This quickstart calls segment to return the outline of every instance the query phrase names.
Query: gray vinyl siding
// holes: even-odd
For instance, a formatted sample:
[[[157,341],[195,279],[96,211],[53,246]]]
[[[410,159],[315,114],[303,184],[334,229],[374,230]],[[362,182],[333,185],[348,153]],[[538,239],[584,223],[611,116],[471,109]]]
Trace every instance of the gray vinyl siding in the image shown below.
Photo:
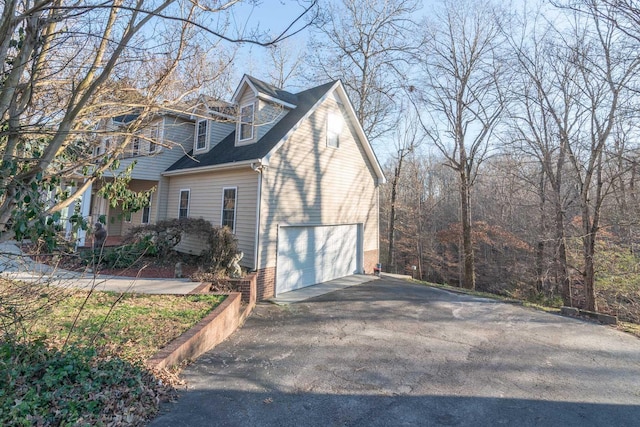
[[[378,249],[378,190],[376,186],[376,176],[347,117],[341,133],[339,148],[326,147],[326,119],[329,111],[340,111],[334,97],[329,97],[317,109],[273,155],[263,177],[260,239],[259,268],[276,266],[276,250],[278,226],[300,224],[314,225],[323,224],[327,225],[364,223],[363,248],[365,252]]]
[[[220,142],[232,132],[235,130],[235,122],[233,119],[229,119],[229,121],[225,121],[209,120],[209,141],[208,150],[210,150],[216,146]]]
[[[251,90],[247,87],[240,98],[238,106],[238,113],[242,107],[249,104],[254,104],[254,131],[252,139],[239,142],[236,140],[236,144],[243,145],[256,142],[266,134],[289,110],[281,105],[260,100],[255,96]],[[239,125],[236,125],[236,139],[240,135]]]
[[[262,138],[289,110],[285,107],[275,104],[263,101],[259,101],[259,111],[256,116],[256,127],[258,139]]]
[[[221,226],[222,202],[222,192],[225,187],[237,187],[236,219],[235,234],[238,240],[239,250],[245,253],[241,265],[251,268],[254,268],[255,233],[256,219],[258,174],[248,167],[236,170],[199,173],[169,177],[167,213],[167,218],[178,218],[178,201],[180,190],[190,189],[189,217],[196,218],[203,218],[209,221],[215,226]],[[182,240],[179,250],[186,253],[199,254],[203,248],[203,242],[196,237],[192,236]]]
[[[152,180],[159,181],[161,173],[192,149],[194,137],[194,122],[185,119],[169,116],[165,116],[162,121],[160,132],[161,136],[161,143],[167,146],[158,146],[156,154],[148,155],[144,155],[122,159],[119,167],[115,173],[120,173],[135,160],[137,165],[133,168],[132,179]]]

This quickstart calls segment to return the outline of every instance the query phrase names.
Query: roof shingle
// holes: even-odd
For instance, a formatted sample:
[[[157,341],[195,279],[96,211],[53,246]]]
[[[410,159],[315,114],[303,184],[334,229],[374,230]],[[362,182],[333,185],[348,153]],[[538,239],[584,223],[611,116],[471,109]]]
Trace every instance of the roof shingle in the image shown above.
[[[331,82],[294,94],[282,91],[296,98],[295,102],[277,97],[287,102],[296,104],[296,108],[292,109],[259,140],[255,143],[242,146],[235,146],[235,130],[213,148],[205,153],[194,156],[192,151],[177,161],[167,169],[167,172],[196,168],[219,165],[264,158],[282,139],[311,109],[326,93],[336,82]],[[261,81],[252,78],[252,83]],[[277,96],[267,93],[271,96]]]

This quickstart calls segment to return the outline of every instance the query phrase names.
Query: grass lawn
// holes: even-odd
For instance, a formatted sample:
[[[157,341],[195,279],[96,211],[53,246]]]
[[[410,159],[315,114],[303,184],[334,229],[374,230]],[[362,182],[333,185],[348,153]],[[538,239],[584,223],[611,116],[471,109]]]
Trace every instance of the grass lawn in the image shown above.
[[[88,292],[48,287],[0,279],[0,384],[0,425],[142,425],[157,412],[159,401],[167,396],[166,379],[170,377],[167,372],[151,372],[142,362],[200,320],[224,300],[225,296],[207,295],[173,296],[124,294],[108,292]],[[17,318],[22,320],[18,323],[12,323]]]
[[[31,333],[35,335],[45,335],[50,341],[62,344],[69,336],[69,342],[78,345],[91,345],[117,355],[131,361],[146,360],[176,337],[194,325],[224,300],[225,296],[211,295],[198,295],[176,296],[161,295],[119,294],[111,292],[95,292],[90,295],[86,292],[75,291],[56,305],[47,313],[34,321]]]

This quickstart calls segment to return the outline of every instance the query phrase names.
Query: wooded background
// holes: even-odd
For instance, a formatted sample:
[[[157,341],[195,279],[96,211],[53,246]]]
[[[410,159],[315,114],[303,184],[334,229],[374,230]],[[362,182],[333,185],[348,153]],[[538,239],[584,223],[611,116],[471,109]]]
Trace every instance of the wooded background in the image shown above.
[[[233,13],[248,4],[270,16],[263,3],[232,0],[192,2],[127,0],[76,3],[59,0],[4,2],[0,35],[0,57],[4,77],[0,84],[0,211],[1,239],[16,237],[45,240],[50,249],[60,233],[60,212],[74,202],[91,183],[114,170],[133,136],[159,111],[179,110],[202,94],[225,99],[238,81],[234,73],[250,72],[247,59],[261,62],[257,76],[290,91],[341,78],[364,129],[384,165],[388,183],[381,187],[381,261],[385,271],[413,274],[415,278],[594,309],[601,308],[629,318],[640,303],[637,249],[639,244],[638,141],[640,42],[640,7],[635,0],[566,0],[531,2],[380,0],[288,0],[294,15],[277,29],[254,28]],[[94,149],[108,135],[99,131],[105,119],[134,112],[138,118],[116,135],[120,142],[104,152]],[[128,193],[125,179],[106,196],[137,209],[149,200]],[[248,43],[257,50],[241,53]]]

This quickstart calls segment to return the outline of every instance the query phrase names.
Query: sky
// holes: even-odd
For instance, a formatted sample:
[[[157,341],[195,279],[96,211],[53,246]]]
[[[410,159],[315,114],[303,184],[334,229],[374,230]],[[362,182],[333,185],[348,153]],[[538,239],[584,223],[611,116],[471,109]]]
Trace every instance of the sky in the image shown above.
[[[250,30],[259,27],[261,32],[266,32],[272,34],[279,34],[304,11],[304,7],[301,5],[302,1],[294,0],[262,0],[253,5],[254,2],[245,0],[232,8],[232,23],[235,27]],[[245,73],[264,80],[268,82],[270,68],[272,63],[268,55],[268,50],[261,46],[246,44],[240,48],[235,60],[237,76],[234,81],[239,82],[243,74]],[[310,34],[309,30],[305,29],[284,42],[292,51],[304,51]],[[393,150],[393,145],[384,137],[374,143],[374,150],[380,162],[385,163]],[[294,86],[287,86],[283,88],[294,92],[309,88],[307,87],[295,86],[296,81],[293,81]],[[319,0],[326,2],[332,0]]]
[[[298,17],[304,12],[305,1],[293,0],[270,0],[248,1],[244,0],[230,9],[231,23],[238,31],[249,33],[257,29],[263,34],[280,35]],[[245,73],[263,79],[268,79],[268,68],[270,64],[267,48],[251,44],[245,44],[240,47],[236,60],[237,68],[241,68],[238,79]],[[304,48],[307,42],[309,32],[306,28],[286,41],[295,50]],[[303,18],[300,22],[295,24],[291,31],[296,31],[304,27]]]

